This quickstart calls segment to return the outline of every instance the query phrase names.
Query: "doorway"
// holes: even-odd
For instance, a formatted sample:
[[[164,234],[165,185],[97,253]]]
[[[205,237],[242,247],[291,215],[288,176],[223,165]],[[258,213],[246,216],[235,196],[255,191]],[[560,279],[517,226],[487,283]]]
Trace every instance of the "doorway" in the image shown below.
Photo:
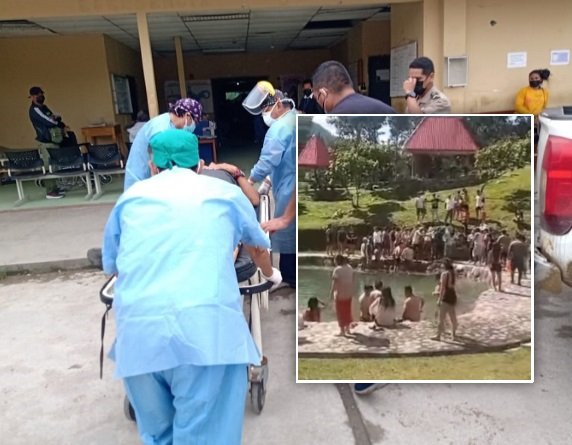
[[[246,97],[259,80],[264,80],[264,78],[244,77],[238,78],[212,79],[213,103],[216,119],[217,127],[217,131],[223,145],[238,146],[252,143],[260,138],[260,128],[257,133],[256,129],[262,119],[260,116],[254,116],[249,113],[242,107],[242,103]]]

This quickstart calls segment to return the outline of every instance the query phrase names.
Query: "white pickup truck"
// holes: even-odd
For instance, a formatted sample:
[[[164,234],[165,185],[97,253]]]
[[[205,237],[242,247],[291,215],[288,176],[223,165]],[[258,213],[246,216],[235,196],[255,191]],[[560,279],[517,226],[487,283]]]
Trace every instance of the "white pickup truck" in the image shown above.
[[[535,188],[538,192],[539,217],[538,246],[542,254],[560,269],[563,281],[572,286],[572,106],[546,109],[539,117],[541,127],[538,144],[538,154],[536,168]]]

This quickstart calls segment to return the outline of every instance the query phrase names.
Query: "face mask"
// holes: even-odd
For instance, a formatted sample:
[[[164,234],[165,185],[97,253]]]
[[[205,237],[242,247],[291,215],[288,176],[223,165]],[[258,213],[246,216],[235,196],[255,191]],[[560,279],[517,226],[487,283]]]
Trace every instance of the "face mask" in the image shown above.
[[[418,96],[422,96],[425,91],[425,87],[423,85],[423,81],[419,80],[417,80],[414,89],[414,93]]]
[[[303,90],[304,96],[309,97],[311,96],[312,92],[312,90],[310,89],[305,89]]]
[[[267,111],[262,113],[262,117],[266,125],[269,127],[277,120],[271,116],[272,111],[273,111],[276,106],[276,103],[275,103],[271,110]]]
[[[196,125],[194,121],[189,125],[187,123],[187,118],[185,121],[185,125],[184,129],[190,133],[193,133],[196,127]]]
[[[529,83],[530,87],[535,88],[539,87],[542,83],[542,81],[538,80],[532,80],[534,81],[529,81]]]
[[[37,95],[36,102],[40,104],[44,104],[45,100],[45,96],[43,95],[39,95],[38,97]]]
[[[264,121],[265,124],[269,127],[276,121],[275,119],[271,117],[271,111],[267,111],[269,112],[264,112],[262,113],[262,117]]]

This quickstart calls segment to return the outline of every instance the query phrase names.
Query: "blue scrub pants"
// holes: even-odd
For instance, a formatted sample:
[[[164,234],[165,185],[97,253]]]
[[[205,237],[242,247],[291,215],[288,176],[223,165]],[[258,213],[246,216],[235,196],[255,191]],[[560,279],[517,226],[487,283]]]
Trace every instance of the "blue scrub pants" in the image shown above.
[[[130,401],[135,412],[140,437],[145,445],[241,445],[246,392],[248,387],[247,372],[247,364],[239,365],[205,366],[184,365],[164,371],[124,378],[124,384]]]

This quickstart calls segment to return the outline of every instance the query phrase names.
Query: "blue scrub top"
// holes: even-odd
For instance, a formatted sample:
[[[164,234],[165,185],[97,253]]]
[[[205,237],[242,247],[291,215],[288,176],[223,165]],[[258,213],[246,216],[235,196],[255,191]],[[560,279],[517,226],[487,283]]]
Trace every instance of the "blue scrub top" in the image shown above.
[[[274,217],[282,216],[295,189],[296,173],[296,110],[291,110],[272,124],[266,134],[260,157],[258,161],[251,171],[250,176],[256,181],[260,181],[267,176],[271,178],[275,204]],[[271,237],[273,251],[286,254],[296,253],[296,220],[294,219],[286,229],[274,233]]]
[[[233,260],[233,250],[240,240],[251,245],[270,248],[268,236],[261,229],[252,206],[239,187],[214,178],[198,175],[190,170],[175,167],[134,185],[118,199],[105,227],[103,249],[103,264],[105,273],[118,275],[114,293],[114,309],[116,317],[116,341],[109,356],[116,361],[115,376],[121,378],[174,368],[180,365],[194,365],[259,364],[261,359],[245,320]]]
[[[150,158],[148,149],[150,144],[150,141],[154,135],[170,128],[174,128],[170,119],[169,113],[164,113],[151,119],[139,130],[131,147],[127,161],[125,170],[124,191],[128,190],[135,182],[148,178],[151,176],[148,162]]]

